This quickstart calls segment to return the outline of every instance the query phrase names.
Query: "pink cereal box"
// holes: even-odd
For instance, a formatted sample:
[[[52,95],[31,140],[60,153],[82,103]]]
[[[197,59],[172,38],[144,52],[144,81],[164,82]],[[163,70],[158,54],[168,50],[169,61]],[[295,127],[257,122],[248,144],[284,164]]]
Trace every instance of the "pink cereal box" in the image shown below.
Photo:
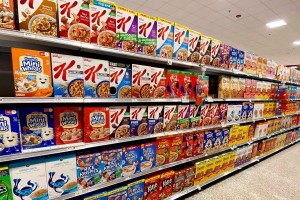
[[[186,27],[179,24],[175,24],[174,31],[174,44],[173,55],[173,59],[185,61],[187,61],[188,53],[189,32],[189,28]]]
[[[245,50],[244,61],[244,72],[248,74],[251,74],[252,66],[252,54],[246,51]]]
[[[211,52],[211,38],[207,36],[203,35],[201,35],[200,50],[200,63],[203,64],[208,65],[210,64]]]
[[[210,65],[217,67],[221,66],[220,65],[220,51],[221,41],[216,39],[212,38],[211,43],[211,50]]]
[[[151,67],[142,65],[133,64],[132,67],[132,97],[135,98],[149,98],[150,96],[150,81]]]
[[[251,67],[252,65],[250,72],[250,74],[255,74],[253,75],[257,74],[257,64],[258,56],[252,54],[252,58]]]
[[[189,33],[188,54],[188,61],[195,62],[195,63],[199,63],[200,59],[200,43],[201,33],[191,30],[190,29]]]
[[[150,76],[151,74],[150,83],[150,98],[165,98],[166,84],[166,69],[162,68],[151,67],[151,71]]]

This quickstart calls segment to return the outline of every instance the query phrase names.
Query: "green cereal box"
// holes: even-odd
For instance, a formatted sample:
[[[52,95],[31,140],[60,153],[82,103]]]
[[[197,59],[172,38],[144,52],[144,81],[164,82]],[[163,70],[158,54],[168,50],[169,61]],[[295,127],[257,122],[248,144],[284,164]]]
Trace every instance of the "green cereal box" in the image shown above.
[[[11,183],[9,173],[8,166],[4,165],[0,165],[0,200],[13,200],[13,197],[11,187]]]

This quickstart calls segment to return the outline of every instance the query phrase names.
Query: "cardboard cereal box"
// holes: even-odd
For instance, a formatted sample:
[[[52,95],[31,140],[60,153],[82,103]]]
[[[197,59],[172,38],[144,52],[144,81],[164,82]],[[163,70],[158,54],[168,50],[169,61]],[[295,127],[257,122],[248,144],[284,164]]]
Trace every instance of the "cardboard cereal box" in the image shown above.
[[[38,107],[33,108],[24,108],[20,109],[20,119],[22,139],[22,146],[23,150],[28,149],[44,147],[53,146],[57,143],[55,142],[54,127],[54,121],[53,108],[45,107],[47,108]],[[59,133],[55,132],[56,136]]]
[[[12,190],[10,177],[8,165],[1,164],[0,167],[0,199],[5,200],[13,200],[13,195]]]
[[[148,133],[148,119],[147,106],[130,106],[130,135],[132,136],[136,136],[147,135]]]
[[[232,47],[229,54],[229,69],[237,69],[237,63],[238,53],[238,49]]]
[[[110,96],[110,79],[109,66],[109,62],[104,60],[100,60],[87,58],[83,58],[84,74],[84,95],[85,97],[94,98],[109,98]]]
[[[109,107],[110,115],[110,138],[114,139],[115,138],[123,138],[130,137],[130,107],[128,106],[118,106],[114,107]]]
[[[194,185],[195,173],[195,166],[191,166],[193,167],[189,167],[185,168],[186,175],[185,184],[185,188],[186,188],[190,187]]]
[[[219,114],[220,112],[219,108],[218,103],[213,103],[212,105],[211,103],[210,110],[211,120],[210,125],[216,125],[220,123],[220,118]]]
[[[193,156],[193,152],[194,132],[187,132],[183,134],[183,138],[182,147],[183,149],[182,153],[182,157],[183,159],[188,158]]]
[[[221,66],[220,65],[220,51],[221,41],[216,39],[212,38],[211,43],[211,52],[210,61],[210,65],[217,67]]]
[[[90,2],[90,42],[102,46],[114,48],[116,47],[116,4],[113,2],[108,1],[104,0],[94,0]]]
[[[221,170],[223,159],[222,153],[221,155],[217,156],[215,160],[214,167],[214,177],[215,177],[221,174]]]
[[[174,42],[173,59],[187,61],[188,56],[188,52],[189,34],[189,28],[186,27],[182,25],[175,23],[174,30]]]
[[[157,18],[152,16],[141,13],[138,13],[138,47],[137,52],[139,53],[143,53],[143,54],[155,56],[156,55],[157,41]]]
[[[189,99],[191,92],[192,88],[191,83],[191,77],[193,74],[194,73],[183,71],[182,71],[179,77],[180,79],[180,81],[179,81],[181,84],[180,90],[182,94],[182,98]]]
[[[229,158],[230,154],[229,153],[226,153],[222,154],[222,164],[221,168],[220,173],[221,174],[227,171],[227,168],[229,164]]]
[[[252,80],[250,79],[245,79],[245,89],[244,96],[242,97],[249,99],[253,98],[252,97],[252,93],[251,95],[252,91]]]
[[[214,138],[214,143],[213,145],[215,150],[221,149],[223,146],[222,141],[223,143],[223,134],[222,129],[215,129],[214,132],[214,136],[215,140]]]
[[[205,160],[195,163],[195,169],[196,167],[195,176],[194,184],[195,186],[200,184],[204,182],[204,178],[205,168],[207,160]]]
[[[176,130],[177,126],[178,114],[177,106],[175,105],[165,105],[164,108],[164,121],[163,119],[164,127],[164,131],[172,131]]]
[[[107,140],[110,138],[110,133],[109,112],[109,107],[92,107],[88,106],[90,107],[84,107],[84,128],[85,126],[84,135],[84,141],[85,143],[92,142]]]
[[[263,58],[260,56],[258,56],[257,59],[256,71],[257,73],[255,74],[262,76],[262,70]]]
[[[14,1],[12,0],[2,0],[0,3],[0,11],[3,12],[2,16],[0,18],[0,28],[15,29],[15,25],[14,6]]]
[[[230,98],[230,77],[226,76],[219,76],[219,81],[218,94],[218,98]]]
[[[201,111],[200,106],[194,104],[190,104],[190,118],[189,116],[190,120],[189,118],[190,122],[189,127],[194,128],[198,127],[200,122],[200,113]]]
[[[76,162],[76,155],[74,154],[67,154],[65,155],[59,155],[52,157],[48,157],[46,160],[46,172],[47,176],[48,190],[49,198],[59,197],[65,194],[76,192],[78,188],[77,183]]]
[[[265,77],[267,76],[267,66],[268,60],[265,58],[263,58],[262,65],[261,69],[262,67],[262,76]]]
[[[122,149],[113,149],[111,150],[102,151],[101,154],[101,162],[100,167],[102,174],[101,173],[102,179],[101,177],[101,182],[108,182],[116,179],[121,178],[122,174]]]
[[[210,104],[205,104],[201,106],[200,119],[199,126],[207,126],[209,125],[211,121],[210,110]]]
[[[160,188],[159,183],[160,179],[160,175],[155,175],[150,177],[149,177],[145,179],[144,197],[144,199],[159,199],[159,193],[160,195],[159,188]]]
[[[189,122],[190,110],[190,106],[188,105],[178,105],[178,115],[177,130],[181,130],[188,129],[189,127]]]
[[[224,124],[226,121],[228,106],[228,104],[219,103],[218,105],[219,109],[218,107],[219,111],[219,119],[221,124]]]
[[[239,85],[238,98],[244,98],[244,94],[246,90],[246,79],[244,78],[239,78]]]
[[[12,48],[13,71],[15,87],[15,95],[18,97],[46,97],[51,96],[53,92],[52,83],[52,79],[50,57],[50,53],[48,52],[16,48]]]
[[[206,153],[212,151],[214,148],[214,139],[215,141],[214,135],[214,131],[212,130],[208,130],[210,131],[205,131],[204,138],[204,152]]]
[[[230,147],[236,144],[237,136],[238,138],[239,125],[233,125],[230,129],[229,135],[229,139],[228,146]]]
[[[211,38],[207,36],[203,35],[201,35],[200,50],[200,63],[205,65],[209,65],[210,64],[211,54]]]
[[[74,143],[83,142],[84,135],[83,134],[83,112],[82,107],[54,107],[54,119],[55,117],[54,123],[56,138],[56,143],[57,145]]]
[[[126,186],[122,187],[119,188],[115,189],[114,189],[108,192],[107,193],[107,199],[115,200],[122,199],[127,199],[127,191],[128,187]]]
[[[127,200],[131,200],[142,199],[144,198],[144,194],[145,180],[143,179],[136,181],[132,183],[128,184],[127,195]]]
[[[156,166],[161,166],[169,163],[169,159],[170,153],[169,154],[170,146],[170,141],[168,137],[161,137],[156,139]]]
[[[27,1],[21,0],[17,0],[18,6],[19,27],[20,31],[24,31],[29,32],[36,34],[40,34],[48,36],[56,37],[57,35],[57,29],[58,23],[56,19],[57,19],[57,1],[53,0]]]
[[[146,143],[141,145],[141,156],[140,163],[141,161],[140,167],[141,171],[145,171],[155,167],[156,165],[156,143],[154,142],[149,142],[151,143]]]
[[[251,74],[252,68],[252,54],[246,51],[245,50],[244,60],[244,64],[245,62],[244,67],[244,72],[250,74]]]
[[[206,163],[205,163],[204,178],[205,182],[207,180],[210,180],[211,179],[213,175],[214,165],[214,158],[215,160],[214,156],[213,158],[208,159]]]
[[[166,92],[165,97],[168,98],[181,98],[182,96],[182,90],[181,92],[182,84],[182,79],[180,78],[181,74],[181,71],[174,70],[170,70],[168,69],[166,73]]]
[[[201,33],[194,31],[190,29],[189,31],[189,35],[188,52],[188,61],[195,62],[195,63],[199,63],[200,61],[200,49]]]
[[[148,106],[148,134],[152,134],[159,133],[163,132],[163,119],[164,117],[163,106]]]
[[[160,57],[171,59],[173,57],[174,39],[174,23],[170,21],[161,18],[157,18],[157,47],[156,54],[159,58]]]
[[[129,64],[119,63],[109,62],[110,80],[110,97],[113,98],[131,98],[131,93],[132,93],[131,89],[132,85],[132,72],[131,65]]]
[[[84,72],[83,61],[82,57],[71,56],[67,55],[52,53],[51,52],[52,70],[53,78],[54,92],[54,96],[57,97],[84,97]]]
[[[117,27],[116,31],[117,33],[116,37],[117,42],[116,47],[123,50],[137,52],[137,50],[138,44],[137,46],[138,38],[138,17],[137,15],[138,13],[132,10],[119,6],[117,6]]]
[[[253,79],[251,81],[251,98],[256,98],[257,91],[257,87],[258,81]]]
[[[173,190],[174,194],[175,192],[179,192],[183,190],[184,189],[184,185],[186,173],[184,169],[180,170],[176,170],[174,175],[173,186]]]
[[[242,71],[244,71],[244,60],[245,52],[241,50],[239,50],[238,53],[237,66],[237,70]]]
[[[258,56],[253,54],[252,55],[252,61],[251,65],[252,67],[250,71],[250,74],[252,74],[256,75],[257,73],[257,64]]]
[[[140,164],[141,150],[141,146],[139,145],[135,145],[133,146],[123,147],[122,158],[122,175],[123,177],[127,177],[140,172]]]
[[[173,193],[173,184],[175,172],[172,170],[165,172],[161,174],[160,178],[159,187],[159,199],[164,199],[172,195]]]
[[[169,156],[169,163],[178,161],[182,159],[182,154],[183,150],[182,148],[183,138],[182,134],[178,134],[180,135],[171,136],[169,140],[170,146],[169,151],[170,149]]]
[[[263,97],[262,93],[263,95],[262,89],[263,91],[263,85],[264,85],[263,81],[257,81],[256,89],[255,98],[258,99],[262,98]]]
[[[201,76],[201,74],[197,72],[193,73],[190,73],[190,91],[189,89],[190,93],[189,98],[191,100],[195,100],[197,96],[197,87],[200,86],[200,81],[199,76]]]
[[[151,67],[142,65],[133,64],[132,67],[132,97],[135,98],[149,98],[150,96],[150,87]]]
[[[150,98],[165,98],[166,88],[166,69],[162,68],[159,68],[151,67],[151,71],[150,76],[151,74],[150,83]]]
[[[230,128],[223,128],[222,131],[222,138],[223,136],[222,146],[225,147],[223,148],[228,147],[229,139],[230,132]]]
[[[220,55],[220,67],[225,68],[223,69],[228,69],[229,67],[229,60],[230,56],[231,46],[225,44],[221,44]]]
[[[20,128],[18,112],[17,110],[2,110],[1,108],[0,113],[0,147],[1,151],[0,152],[0,156],[5,155],[13,154],[22,152],[21,151],[20,132]]]

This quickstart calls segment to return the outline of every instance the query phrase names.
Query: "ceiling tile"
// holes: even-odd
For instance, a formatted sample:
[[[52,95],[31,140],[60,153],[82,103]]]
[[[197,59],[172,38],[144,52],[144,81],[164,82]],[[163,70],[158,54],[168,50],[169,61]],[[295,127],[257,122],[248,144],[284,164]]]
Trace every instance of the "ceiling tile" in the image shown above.
[[[161,1],[156,1],[154,4],[152,1],[148,1],[144,3],[143,6],[145,6],[149,8],[151,8],[155,10],[159,9],[161,7],[166,4],[165,2]]]

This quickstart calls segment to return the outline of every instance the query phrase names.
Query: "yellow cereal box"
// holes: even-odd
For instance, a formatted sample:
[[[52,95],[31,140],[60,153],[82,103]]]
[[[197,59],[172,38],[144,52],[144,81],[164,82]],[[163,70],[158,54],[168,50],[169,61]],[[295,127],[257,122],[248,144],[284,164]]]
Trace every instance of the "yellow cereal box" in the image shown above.
[[[214,174],[213,176],[215,177],[219,175],[220,175],[222,165],[223,161],[223,155],[218,155],[220,156],[215,157],[214,166]]]
[[[230,130],[229,137],[229,141],[228,146],[232,146],[234,145],[236,141],[238,136],[239,126],[237,125],[233,125]]]
[[[214,165],[214,158],[210,158],[209,160],[208,158],[205,164],[204,175],[204,180],[202,181],[206,181],[211,179],[213,175]]]
[[[229,171],[230,170],[234,168],[234,165],[236,157],[236,150],[229,153],[229,162],[227,170]]]
[[[222,154],[222,162],[221,169],[219,173],[221,174],[227,171],[229,166],[230,153],[224,153],[226,154]]]
[[[195,186],[200,184],[204,182],[204,176],[206,164],[206,160],[203,161],[195,163],[196,170],[195,173],[195,177],[194,184]]]

